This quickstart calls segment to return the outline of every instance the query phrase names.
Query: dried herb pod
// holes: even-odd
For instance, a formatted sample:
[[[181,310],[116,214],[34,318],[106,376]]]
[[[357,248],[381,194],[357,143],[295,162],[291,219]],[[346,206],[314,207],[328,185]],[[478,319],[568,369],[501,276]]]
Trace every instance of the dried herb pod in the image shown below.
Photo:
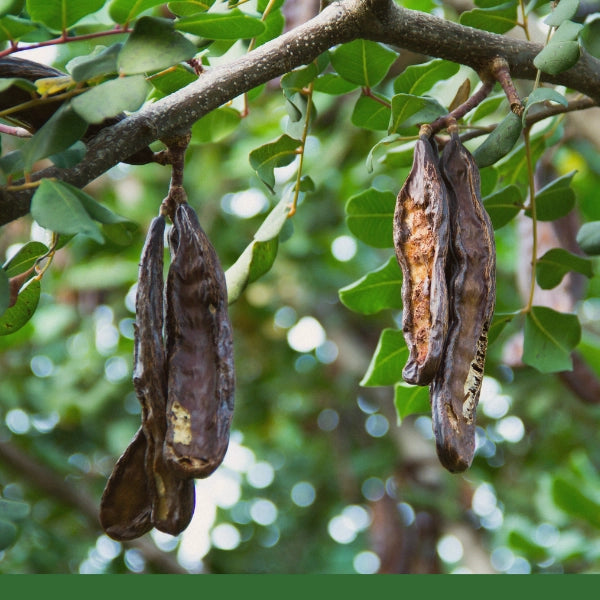
[[[234,403],[234,373],[232,331],[227,308],[227,291],[224,273],[215,250],[200,225],[193,209],[186,203],[182,189],[172,216],[173,226],[169,238],[171,258],[166,287],[167,306],[165,323],[168,379],[167,424],[165,455],[172,467],[183,476],[203,478],[211,474],[221,463],[227,450]]]
[[[398,195],[394,217],[394,242],[397,259],[403,273],[402,293],[403,305],[403,332],[409,351],[409,357],[402,374],[405,381],[412,384],[427,385],[432,379],[438,369],[441,360],[447,329],[448,306],[445,267],[449,240],[448,207],[446,187],[438,166],[438,154],[429,138],[426,126],[421,129],[415,148],[412,169]]]
[[[147,444],[144,431],[140,428],[130,444],[117,462],[107,483],[101,499],[99,516],[101,525],[106,533],[115,540],[128,540],[136,538],[149,531],[153,526],[151,517],[152,509],[151,496],[148,487],[145,465]]]
[[[475,448],[475,416],[481,388],[487,345],[487,335],[495,304],[495,245],[492,225],[481,201],[479,170],[472,155],[461,143],[455,125],[450,127],[451,139],[444,149],[440,166],[447,183],[451,220],[451,243],[448,258],[449,325],[442,363],[430,387],[434,431],[438,456],[442,464],[452,472],[465,471],[471,464]]]
[[[140,263],[136,301],[136,317],[134,347],[134,366],[133,381],[136,394],[142,406],[142,426],[147,442],[145,468],[148,479],[148,487],[152,502],[152,523],[157,529],[175,536],[187,527],[193,515],[195,497],[194,482],[190,479],[183,479],[171,469],[164,456],[164,443],[167,429],[166,416],[167,383],[166,360],[163,339],[164,308],[163,303],[164,284],[163,275],[164,241],[165,220],[163,216],[158,216],[150,224]]]

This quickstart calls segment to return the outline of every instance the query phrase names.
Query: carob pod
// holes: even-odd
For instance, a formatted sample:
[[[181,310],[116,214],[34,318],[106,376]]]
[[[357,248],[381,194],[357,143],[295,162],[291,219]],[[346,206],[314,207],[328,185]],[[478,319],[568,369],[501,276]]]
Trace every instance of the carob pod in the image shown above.
[[[152,523],[157,529],[176,536],[187,527],[193,515],[195,498],[194,479],[182,479],[165,461],[163,452],[167,427],[166,418],[167,378],[165,352],[163,340],[163,298],[164,290],[163,269],[165,220],[162,215],[153,219],[149,228],[140,263],[136,301],[136,317],[134,347],[134,366],[133,381],[136,394],[142,406],[142,426],[147,442],[145,465],[152,502]]]
[[[171,194],[174,207],[172,214],[173,226],[169,238],[172,259],[167,278],[166,291],[167,308],[165,321],[168,377],[167,424],[165,455],[171,466],[183,476],[202,478],[211,474],[221,463],[228,447],[230,426],[233,414],[235,377],[234,372],[232,330],[228,314],[227,291],[224,273],[215,250],[200,225],[193,209],[187,204],[183,188],[179,188],[179,192]]]
[[[397,259],[403,273],[402,293],[403,307],[403,334],[409,350],[409,357],[402,374],[405,381],[412,384],[428,385],[439,368],[446,336],[448,317],[448,298],[445,269],[449,239],[448,208],[446,187],[438,166],[438,154],[429,138],[430,130],[424,125],[415,146],[412,169],[397,197],[394,219],[394,242]]]
[[[438,456],[443,466],[452,472],[462,472],[471,465],[475,449],[475,426],[476,410],[481,389],[487,345],[487,335],[495,304],[495,246],[492,224],[483,206],[481,198],[479,171],[472,154],[461,144],[455,124],[449,128],[452,137],[442,152],[441,169],[447,183],[451,220],[451,244],[448,258],[449,326],[442,364],[430,386],[433,426]]]
[[[100,504],[100,523],[105,532],[114,539],[122,541],[137,538],[152,529],[153,525],[151,517],[152,509],[152,504],[145,467],[145,460],[147,447],[145,435],[141,427],[130,444],[117,462],[103,492]]]

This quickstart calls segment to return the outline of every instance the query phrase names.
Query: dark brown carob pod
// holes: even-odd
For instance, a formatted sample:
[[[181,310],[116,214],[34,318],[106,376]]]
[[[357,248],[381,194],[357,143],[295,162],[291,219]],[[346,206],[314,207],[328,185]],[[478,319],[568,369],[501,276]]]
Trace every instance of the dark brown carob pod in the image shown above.
[[[451,218],[451,248],[448,257],[449,326],[442,364],[430,387],[434,431],[438,456],[443,466],[452,472],[464,472],[471,464],[475,449],[475,430],[476,410],[481,389],[487,344],[487,335],[495,305],[495,269],[496,263],[493,227],[481,201],[479,172],[473,157],[460,141],[455,123],[450,126],[451,139],[443,150],[441,169],[447,183]]]
[[[153,526],[151,517],[152,509],[152,504],[145,467],[145,460],[147,447],[145,435],[141,427],[131,443],[117,462],[107,483],[101,499],[99,516],[101,525],[105,532],[114,539],[120,541],[134,539],[149,531]]]
[[[176,536],[187,527],[193,515],[195,496],[193,479],[183,479],[175,473],[165,461],[163,451],[167,427],[166,419],[167,380],[165,350],[163,340],[163,298],[164,290],[163,269],[165,220],[162,215],[153,219],[149,228],[140,263],[136,301],[136,318],[134,344],[134,366],[133,381],[136,394],[142,406],[142,426],[147,442],[145,466],[152,503],[152,523],[157,529]]]
[[[423,126],[415,146],[412,169],[398,195],[394,217],[394,242],[397,259],[403,273],[402,293],[403,307],[403,334],[409,350],[409,356],[402,374],[405,381],[412,384],[428,385],[439,367],[446,335],[448,310],[446,277],[445,270],[449,236],[447,196],[444,181],[438,167],[438,155],[430,139],[428,126]]]
[[[227,291],[224,273],[215,250],[200,225],[194,211],[187,203],[183,188],[171,190],[170,198],[174,205],[172,213],[173,226],[169,238],[172,259],[167,278],[166,293],[167,308],[165,321],[168,382],[167,415],[167,432],[165,444],[165,456],[175,470],[183,476],[203,478],[209,475],[221,464],[228,446],[234,399],[234,373],[232,331],[228,314]]]

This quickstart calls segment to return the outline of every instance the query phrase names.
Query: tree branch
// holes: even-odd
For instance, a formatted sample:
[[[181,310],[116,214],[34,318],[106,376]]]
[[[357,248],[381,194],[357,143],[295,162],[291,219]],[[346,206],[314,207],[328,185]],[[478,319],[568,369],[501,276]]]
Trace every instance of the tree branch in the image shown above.
[[[53,498],[57,501],[72,507],[87,519],[91,530],[100,533],[100,524],[98,520],[98,507],[94,499],[82,487],[77,487],[54,473],[47,467],[36,461],[13,443],[5,441],[0,441],[0,461],[19,474],[19,476],[30,484]],[[160,572],[165,573],[183,574],[188,573],[173,557],[157,548],[150,538],[147,536],[139,539],[121,543],[125,546],[138,549],[147,561],[155,566]]]
[[[295,68],[309,63],[330,47],[359,38],[382,42],[398,47],[467,65],[479,72],[486,72],[494,58],[501,56],[507,61],[513,78],[534,79],[537,73],[531,61],[543,46],[470,28],[419,12],[400,8],[391,0],[346,0],[333,2],[313,19],[227,65],[209,69],[195,82],[106,129],[89,143],[85,159],[75,167],[68,169],[48,168],[34,174],[32,180],[48,177],[59,178],[78,187],[83,187],[115,165],[156,140],[182,133],[203,116],[234,98]],[[564,85],[582,92],[600,104],[600,61],[584,53],[574,67],[556,76],[544,76],[543,81]],[[0,226],[28,213],[33,189],[16,191],[0,190]]]

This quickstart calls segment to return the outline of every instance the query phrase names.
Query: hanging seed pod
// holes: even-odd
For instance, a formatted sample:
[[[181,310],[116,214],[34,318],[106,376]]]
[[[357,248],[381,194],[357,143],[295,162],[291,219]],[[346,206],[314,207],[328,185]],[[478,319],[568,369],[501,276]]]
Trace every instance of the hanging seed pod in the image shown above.
[[[483,375],[487,343],[487,335],[495,304],[495,248],[493,228],[481,200],[479,171],[471,154],[461,143],[455,125],[450,127],[451,139],[444,149],[441,164],[442,171],[447,183],[451,220],[451,244],[448,258],[449,326],[442,364],[430,387],[434,433],[438,455],[442,464],[452,472],[465,471],[471,464],[475,448],[475,419]]]
[[[137,538],[150,530],[153,526],[151,518],[152,504],[145,467],[145,460],[147,447],[145,435],[141,427],[131,443],[117,462],[107,483],[101,499],[99,516],[101,525],[105,532],[112,538],[119,541]]]
[[[162,215],[152,220],[141,257],[136,298],[136,320],[134,346],[134,366],[133,381],[136,394],[142,406],[142,427],[146,436],[147,444],[145,465],[152,502],[152,522],[157,529],[175,536],[185,529],[193,516],[195,496],[193,480],[180,478],[165,461],[163,450],[167,427],[166,418],[167,378],[165,353],[163,341],[163,268],[165,220]]]
[[[409,350],[409,357],[402,374],[405,381],[412,384],[427,385],[432,379],[440,364],[447,328],[448,307],[445,269],[449,235],[447,195],[445,185],[438,167],[438,156],[429,137],[430,130],[424,125],[416,142],[412,169],[397,198],[394,220],[394,242],[397,259],[403,273],[402,293],[403,305],[403,334]]]
[[[165,455],[171,466],[182,476],[203,478],[209,475],[221,464],[228,446],[234,399],[234,373],[232,332],[227,309],[227,293],[224,273],[212,244],[200,226],[195,211],[186,203],[182,188],[179,199],[172,216],[173,224],[169,239],[172,258],[166,285],[166,340],[168,383],[167,414],[167,430],[165,446]]]

